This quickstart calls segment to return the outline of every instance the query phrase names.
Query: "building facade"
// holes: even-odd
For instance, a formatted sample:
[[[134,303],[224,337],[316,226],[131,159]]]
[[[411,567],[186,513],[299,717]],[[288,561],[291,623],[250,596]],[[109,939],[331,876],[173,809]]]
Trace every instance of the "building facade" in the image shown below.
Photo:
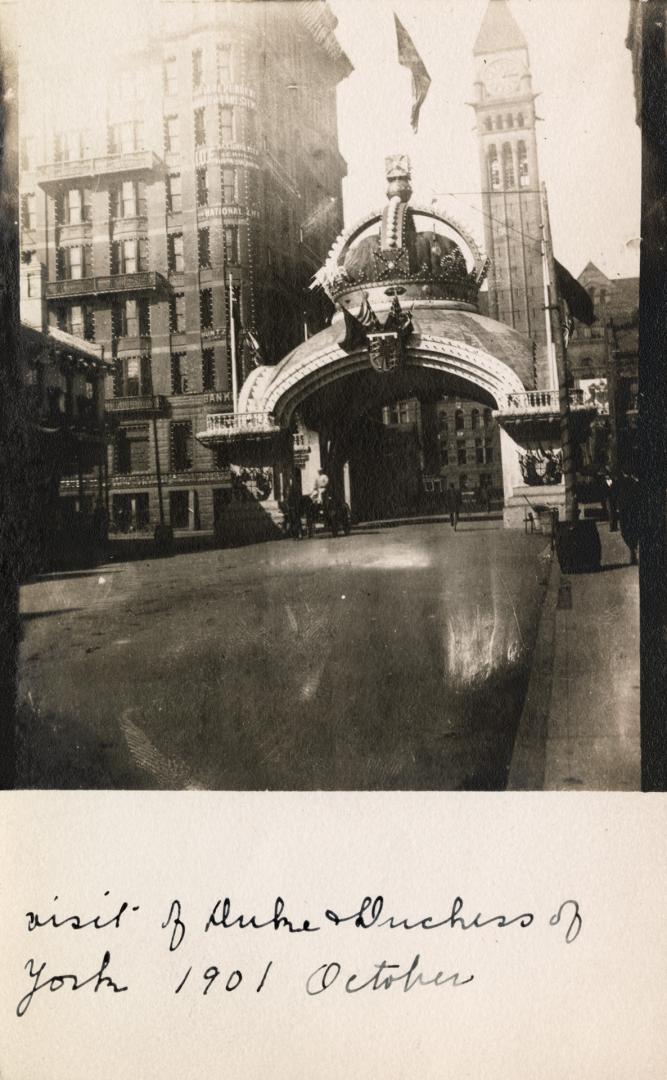
[[[233,411],[239,387],[256,362],[273,363],[324,323],[328,307],[306,288],[342,223],[341,181],[346,169],[337,144],[336,85],[352,69],[335,38],[335,20],[324,0],[295,4],[165,5],[161,33],[118,68],[104,121],[92,131],[23,132],[21,190],[22,251],[43,270],[49,325],[102,346],[114,366],[106,387],[106,411],[114,424],[108,458],[109,512],[119,528],[151,528],[161,520],[177,528],[211,528],[216,492],[232,487],[228,459],[193,438],[207,413]]]

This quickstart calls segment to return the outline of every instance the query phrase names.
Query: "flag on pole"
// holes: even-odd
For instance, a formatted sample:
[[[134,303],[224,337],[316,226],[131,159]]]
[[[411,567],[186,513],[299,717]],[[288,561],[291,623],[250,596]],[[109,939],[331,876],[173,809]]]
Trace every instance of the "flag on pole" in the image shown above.
[[[259,366],[263,364],[263,358],[260,344],[257,338],[253,332],[247,329],[242,329],[242,345],[244,352],[255,366]]]
[[[412,76],[412,96],[411,123],[415,134],[418,129],[419,113],[428,91],[431,81],[430,77],[411,37],[395,13],[394,12],[398,50],[398,60],[400,64],[410,69]]]
[[[570,315],[589,326],[596,321],[592,301],[585,288],[572,275],[565,267],[554,259],[555,265],[556,286],[558,293],[567,304]]]

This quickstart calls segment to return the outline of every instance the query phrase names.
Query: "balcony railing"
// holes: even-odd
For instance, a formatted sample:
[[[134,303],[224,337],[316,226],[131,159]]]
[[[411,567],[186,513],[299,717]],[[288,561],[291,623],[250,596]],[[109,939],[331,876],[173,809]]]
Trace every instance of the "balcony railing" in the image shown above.
[[[119,397],[106,399],[105,408],[107,413],[122,414],[142,414],[161,413],[165,411],[167,404],[166,398],[161,395],[144,395],[140,396]]]
[[[99,175],[155,170],[162,165],[161,159],[152,151],[137,151],[92,157],[74,161],[66,161],[46,163],[35,169],[39,184],[59,183],[73,179],[91,177]]]
[[[208,438],[212,436],[232,439],[245,436],[253,437],[274,435],[281,429],[276,425],[270,415],[264,412],[249,412],[245,413],[221,413],[206,416],[206,431],[198,434],[197,438]]]
[[[521,393],[512,393],[499,403],[500,407],[497,411],[500,416],[515,415],[556,415],[560,412],[559,394],[558,390],[535,390]],[[570,389],[569,394],[569,404],[571,409],[584,408],[596,408],[595,402],[585,402],[583,389]]]
[[[168,288],[168,283],[162,274],[152,271],[134,273],[89,277],[77,279],[68,279],[48,282],[46,286],[46,294],[49,299],[74,296],[109,294],[124,292],[151,291]]]

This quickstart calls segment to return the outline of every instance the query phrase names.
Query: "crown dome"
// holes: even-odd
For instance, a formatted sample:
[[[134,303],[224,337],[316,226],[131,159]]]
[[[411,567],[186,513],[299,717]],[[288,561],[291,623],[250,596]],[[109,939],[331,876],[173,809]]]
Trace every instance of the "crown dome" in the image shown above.
[[[409,163],[405,155],[387,158],[387,203],[383,209],[374,213],[341,234],[316,279],[332,299],[344,307],[352,307],[369,295],[376,307],[386,306],[394,295],[416,300],[444,300],[476,309],[478,292],[487,271],[482,256],[474,241],[461,226],[431,208],[408,205],[411,195]]]

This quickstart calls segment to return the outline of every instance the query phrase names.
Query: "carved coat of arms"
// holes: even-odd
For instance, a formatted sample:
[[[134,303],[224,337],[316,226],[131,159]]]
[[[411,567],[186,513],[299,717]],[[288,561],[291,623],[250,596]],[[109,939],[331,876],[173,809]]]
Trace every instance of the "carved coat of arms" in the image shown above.
[[[371,366],[380,373],[389,371],[395,368],[399,361],[400,342],[398,331],[371,333],[367,334],[369,345],[369,357]]]

